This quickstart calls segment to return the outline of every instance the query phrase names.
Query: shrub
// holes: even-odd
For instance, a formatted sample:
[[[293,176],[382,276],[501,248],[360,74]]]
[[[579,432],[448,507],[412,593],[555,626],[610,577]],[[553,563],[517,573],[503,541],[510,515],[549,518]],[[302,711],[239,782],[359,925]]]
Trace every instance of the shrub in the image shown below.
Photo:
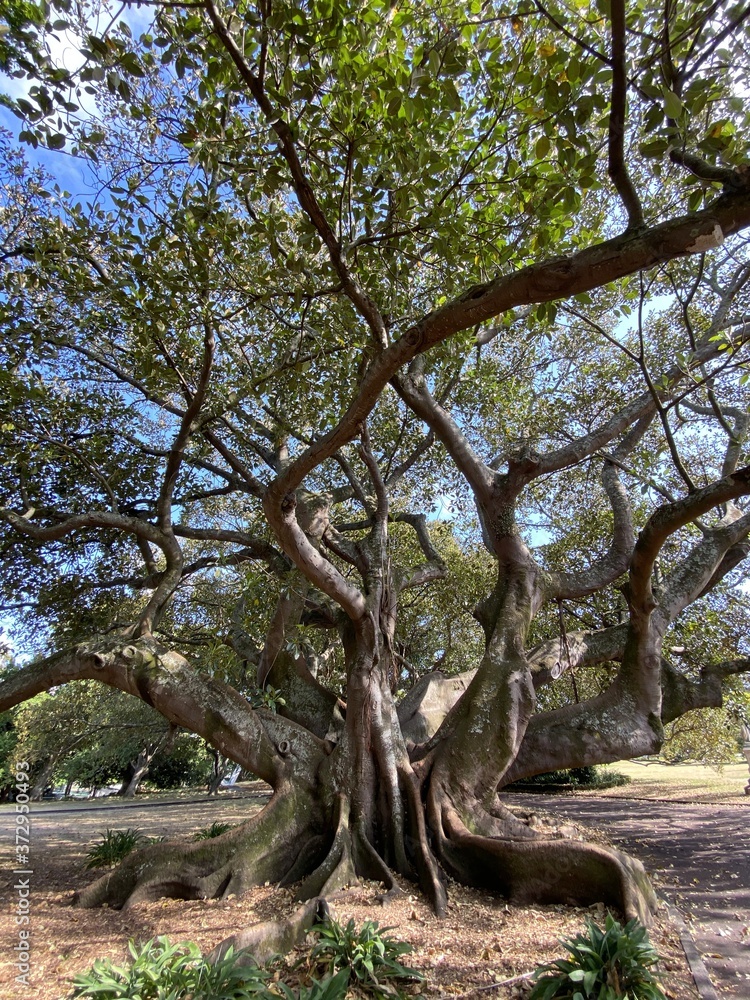
[[[129,946],[132,962],[128,968],[117,967],[108,960],[96,960],[91,970],[75,977],[73,997],[100,1000],[211,1000],[246,1000],[260,996],[265,1000],[271,1000],[265,985],[269,977],[267,973],[256,965],[236,965],[236,956],[230,950],[220,961],[209,963],[194,943],[189,942],[171,945],[166,937],[159,937],[138,948],[131,940]]]
[[[585,767],[541,773],[518,781],[508,786],[508,788],[532,786],[540,786],[542,789],[547,786],[568,786],[572,788],[593,788],[604,789],[628,784],[631,780],[629,776],[604,768],[600,769],[594,766]]]
[[[391,995],[399,993],[388,980],[423,978],[419,972],[400,963],[400,958],[412,950],[409,944],[397,941],[385,935],[386,928],[380,930],[376,922],[366,921],[358,931],[352,919],[343,927],[335,921],[329,920],[316,927],[320,937],[311,954],[311,959],[321,964],[328,972],[338,974],[349,969],[349,975],[344,983],[344,992],[349,979],[355,979],[361,987],[379,996]]]
[[[535,971],[536,981],[530,995],[530,1000],[639,1000],[666,1000],[651,968],[658,962],[659,956],[650,942],[645,928],[635,918],[623,926],[608,913],[603,931],[593,920],[587,920],[585,932],[562,942],[572,959],[560,959]]]
[[[193,840],[198,841],[215,838],[220,836],[224,833],[233,828],[233,824],[218,821],[214,821],[211,825],[196,832],[193,836]]]
[[[119,862],[146,839],[139,829],[112,830],[108,828],[102,835],[102,841],[92,846],[87,852],[87,859],[86,868],[111,867]]]

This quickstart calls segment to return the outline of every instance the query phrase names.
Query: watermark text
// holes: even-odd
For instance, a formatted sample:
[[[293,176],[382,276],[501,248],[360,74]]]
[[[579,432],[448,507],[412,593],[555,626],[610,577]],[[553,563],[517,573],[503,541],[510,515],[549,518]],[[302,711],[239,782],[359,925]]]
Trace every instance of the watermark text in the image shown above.
[[[29,983],[31,952],[31,880],[34,872],[31,866],[31,820],[29,802],[29,762],[17,760],[15,768],[15,852],[13,873],[14,877],[15,907],[15,914],[14,918],[17,929],[17,940],[13,947],[15,964],[17,969],[16,982],[28,987]]]

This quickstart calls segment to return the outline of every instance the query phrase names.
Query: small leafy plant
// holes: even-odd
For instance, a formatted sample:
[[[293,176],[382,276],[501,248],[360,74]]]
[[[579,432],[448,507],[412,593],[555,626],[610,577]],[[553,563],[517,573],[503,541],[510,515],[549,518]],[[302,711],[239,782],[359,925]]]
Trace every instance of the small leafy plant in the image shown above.
[[[111,867],[120,861],[146,840],[140,830],[132,828],[120,830],[113,830],[108,828],[102,835],[102,840],[87,851],[87,856],[86,868]]]
[[[301,985],[295,990],[291,989],[288,985],[282,982],[275,984],[275,988],[280,990],[284,1000],[344,1000],[347,994],[350,978],[350,972],[349,968],[344,968],[334,975],[319,981],[313,978],[307,986]]]
[[[356,980],[359,986],[378,996],[396,996],[400,993],[392,981],[402,979],[424,979],[417,970],[400,964],[401,957],[412,950],[410,945],[386,936],[387,928],[379,929],[377,922],[366,921],[358,931],[353,920],[349,920],[345,927],[330,919],[318,927],[319,939],[311,954],[311,959],[324,967],[329,974],[337,973],[328,983],[315,984],[320,987],[333,988],[333,983],[346,969],[350,972],[345,982],[341,976],[344,990],[350,980]],[[323,1000],[317,996],[305,1000]],[[326,1000],[334,999],[326,993]]]
[[[196,832],[193,836],[193,840],[198,841],[216,838],[220,836],[232,828],[234,824],[218,821],[214,821],[211,825]]]
[[[266,708],[275,714],[279,707],[285,706],[286,702],[280,690],[268,685],[263,688],[255,688],[250,692],[248,700],[253,708]]]
[[[73,997],[100,1000],[211,1000],[266,1000],[271,994],[265,989],[269,974],[256,965],[236,965],[237,956],[230,951],[219,961],[212,963],[203,957],[197,945],[189,942],[172,945],[165,936],[147,942],[139,948],[131,941],[128,945],[133,962],[126,968],[115,966],[108,960],[96,960],[91,970],[75,977]]]
[[[585,931],[571,939],[561,941],[572,958],[558,960],[535,971],[535,984],[528,1000],[619,1000],[666,1000],[652,968],[660,958],[649,940],[646,929],[635,918],[623,926],[608,913],[603,931],[593,920],[587,920]]]

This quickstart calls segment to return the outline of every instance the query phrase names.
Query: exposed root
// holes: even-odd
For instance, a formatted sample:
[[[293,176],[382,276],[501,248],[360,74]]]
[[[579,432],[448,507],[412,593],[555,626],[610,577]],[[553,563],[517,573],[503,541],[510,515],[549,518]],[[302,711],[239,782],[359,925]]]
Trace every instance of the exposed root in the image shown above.
[[[106,904],[119,909],[162,897],[192,899],[225,897],[231,893],[240,894],[254,885],[282,879],[299,860],[299,843],[310,843],[313,812],[310,799],[294,790],[289,789],[276,794],[264,808],[238,828],[213,839],[194,843],[167,843],[151,845],[133,853],[116,868],[77,893],[72,901],[75,906],[90,908]]]
[[[371,843],[364,830],[361,822],[351,823],[350,801],[343,795],[337,798],[336,831],[333,841],[325,859],[318,867],[302,884],[297,893],[298,899],[307,900],[316,896],[327,897],[347,886],[357,882],[358,876],[382,882],[390,894],[400,891],[393,874]]]
[[[437,861],[429,844],[423,806],[420,791],[420,781],[410,768],[400,773],[401,782],[406,800],[409,825],[412,835],[406,842],[418,875],[420,887],[427,897],[436,915],[441,917],[445,915],[447,903],[447,893],[441,878]]]
[[[304,840],[296,859],[291,867],[279,882],[280,887],[286,887],[302,880],[309,875],[311,869],[315,870],[318,866],[322,864],[327,854],[327,847],[331,838],[322,834],[315,834]]]
[[[238,954],[237,964],[263,963],[275,955],[284,955],[300,944],[315,924],[329,918],[328,905],[324,899],[316,897],[299,908],[286,920],[262,922],[245,929],[227,938],[214,948],[208,957],[210,962],[216,962],[232,949],[233,953]]]
[[[354,883],[357,879],[352,852],[352,841],[348,823],[349,801],[340,795],[337,801],[336,830],[333,842],[324,860],[302,884],[297,893],[299,900],[310,900],[315,897],[329,896],[345,886]]]
[[[441,857],[451,873],[468,884],[495,889],[515,903],[562,903],[570,905],[589,905],[599,902],[619,908],[627,919],[637,918],[647,926],[656,910],[656,897],[641,863],[619,851],[577,841],[541,838],[530,841],[495,839],[470,833],[454,808],[446,803],[442,811]]]
[[[374,848],[362,827],[358,824],[352,832],[352,850],[357,874],[365,878],[382,882],[389,892],[397,892],[399,889],[392,872]]]

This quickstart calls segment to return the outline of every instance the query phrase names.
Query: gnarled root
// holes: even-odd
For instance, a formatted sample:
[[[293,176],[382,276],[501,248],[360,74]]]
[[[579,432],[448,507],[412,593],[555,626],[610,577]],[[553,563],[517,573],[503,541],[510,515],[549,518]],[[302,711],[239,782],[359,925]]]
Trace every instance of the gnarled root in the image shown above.
[[[327,897],[347,886],[356,883],[359,877],[382,882],[385,886],[388,894],[393,895],[401,891],[391,871],[375,849],[368,837],[362,822],[353,817],[350,802],[346,796],[340,794],[337,798],[336,817],[336,832],[330,848],[324,860],[318,867],[303,883],[297,891],[298,899],[307,900],[316,896]]]
[[[326,900],[316,897],[300,907],[287,920],[265,921],[251,926],[227,938],[214,948],[208,957],[210,962],[216,962],[230,950],[237,955],[237,964],[261,964],[275,955],[284,955],[302,941],[315,924],[326,920],[330,915]]]
[[[302,884],[296,893],[299,900],[311,900],[315,897],[328,896],[347,885],[354,883],[357,879],[352,852],[352,841],[349,825],[349,805],[345,797],[339,796],[337,801],[336,828],[334,839],[323,861]]]
[[[412,835],[407,839],[407,847],[412,858],[418,875],[420,887],[427,897],[436,915],[441,917],[445,914],[447,903],[447,893],[441,877],[437,861],[429,843],[419,781],[413,770],[401,769],[399,776],[406,801],[409,826]]]
[[[226,897],[267,881],[279,881],[306,856],[308,867],[317,859],[310,856],[310,845],[316,843],[315,831],[320,829],[320,816],[312,798],[296,789],[287,788],[278,791],[264,808],[239,827],[216,838],[195,843],[169,843],[150,845],[129,856],[119,866],[76,894],[73,905],[89,908],[107,904],[116,909],[163,897],[190,899]]]
[[[445,803],[441,811],[440,857],[447,868],[455,877],[468,884],[495,889],[515,903],[563,903],[571,905],[588,905],[599,902],[619,908],[627,919],[636,918],[648,925],[656,908],[656,898],[645,871],[640,862],[616,850],[565,839],[549,839],[539,836],[525,840],[503,839],[471,833],[453,806]]]

